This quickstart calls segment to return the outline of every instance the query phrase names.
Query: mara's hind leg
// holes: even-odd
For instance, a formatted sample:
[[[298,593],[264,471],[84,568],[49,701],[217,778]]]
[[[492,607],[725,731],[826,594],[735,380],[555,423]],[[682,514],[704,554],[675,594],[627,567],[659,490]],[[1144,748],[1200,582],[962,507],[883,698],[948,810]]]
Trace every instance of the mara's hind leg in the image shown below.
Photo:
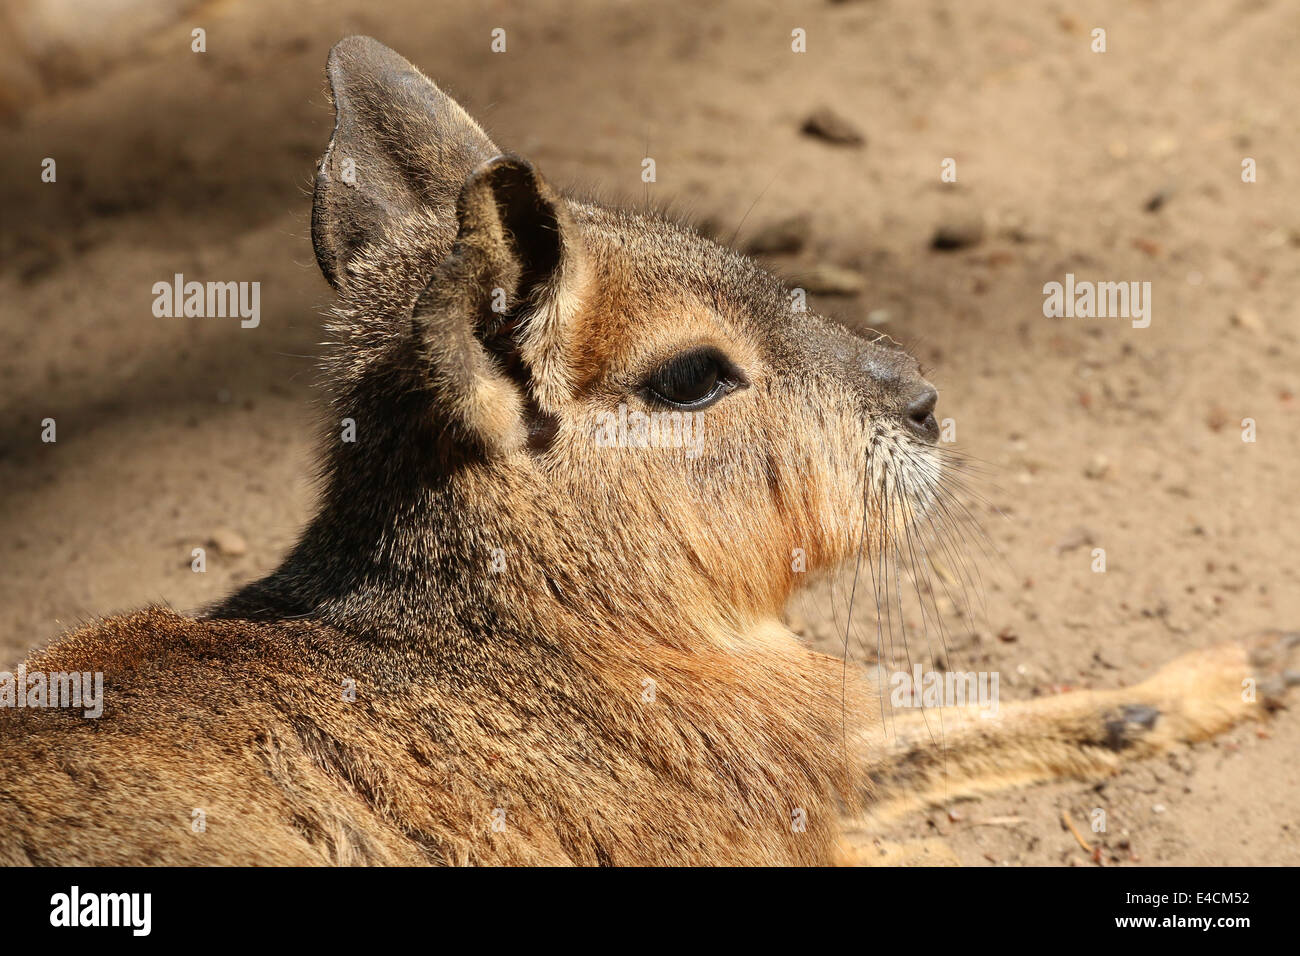
[[[1115,773],[1127,762],[1157,754],[1179,744],[1208,739],[1246,720],[1260,719],[1281,706],[1287,688],[1300,683],[1300,633],[1271,631],[1250,640],[1184,654],[1139,684],[1121,689],[1077,691],[1030,701],[1001,704],[994,713],[973,706],[903,713],[858,741],[875,790],[873,822],[882,823],[911,808],[1052,779],[1102,777]],[[878,848],[865,855],[880,857]]]

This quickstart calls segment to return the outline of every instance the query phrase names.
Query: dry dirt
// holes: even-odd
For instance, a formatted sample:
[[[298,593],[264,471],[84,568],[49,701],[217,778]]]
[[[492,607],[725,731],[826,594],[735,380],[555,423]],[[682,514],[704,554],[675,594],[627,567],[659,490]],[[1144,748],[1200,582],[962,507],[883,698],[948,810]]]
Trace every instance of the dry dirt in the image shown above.
[[[863,277],[859,295],[814,297],[812,305],[853,325],[871,321],[914,350],[942,391],[939,417],[953,419],[959,449],[977,461],[970,501],[998,554],[986,558],[968,534],[982,593],[975,616],[944,604],[951,667],[1001,672],[1003,699],[1136,682],[1177,654],[1269,627],[1300,625],[1296,302],[1300,297],[1299,7],[1289,2],[1008,2],[688,3],[274,3],[228,0],[102,32],[42,57],[0,96],[0,330],[0,667],[80,621],[154,601],[192,610],[274,566],[311,510],[315,361],[329,295],[308,241],[309,177],[332,127],[321,74],[328,46],[347,33],[369,33],[399,50],[460,99],[501,144],[531,157],[551,179],[633,202],[665,202],[742,245],[777,222],[806,213],[812,226],[803,251],[771,260],[788,273],[833,264]],[[965,864],[1093,864],[1059,820],[1108,809],[1103,864],[1294,864],[1300,861],[1300,711],[1136,767],[1107,782],[1047,785],[909,816],[885,837],[944,836]],[[231,319],[155,319],[151,287],[173,276],[262,282],[261,326],[246,331]],[[1044,318],[1042,286],[1069,273],[1088,280],[1151,282],[1152,320]],[[838,655],[847,596],[843,582],[793,608],[797,627]],[[833,145],[800,132],[807,115],[824,106],[860,129],[864,145]],[[850,652],[857,663],[874,653],[874,607],[859,594]],[[228,529],[247,542],[243,555],[210,548],[207,574],[191,573],[189,553]],[[930,248],[936,228],[984,224],[980,242],[950,252]],[[924,662],[927,640],[911,615],[909,647]],[[507,29],[507,53],[489,52],[492,28]],[[190,52],[192,27],[207,29],[207,53]],[[57,159],[57,183],[40,182],[42,158]],[[656,159],[657,183],[641,184],[643,157]],[[57,419],[57,444],[39,440],[45,417]],[[1258,182],[1242,183],[1242,158],[1257,160]],[[793,28],[807,30],[807,53],[790,51]],[[1107,30],[1107,52],[1090,50],[1093,27]],[[1091,571],[1093,547],[1106,549],[1106,573]],[[940,182],[940,162],[951,157],[958,182]],[[1242,441],[1241,419],[1256,420],[1257,442]]]

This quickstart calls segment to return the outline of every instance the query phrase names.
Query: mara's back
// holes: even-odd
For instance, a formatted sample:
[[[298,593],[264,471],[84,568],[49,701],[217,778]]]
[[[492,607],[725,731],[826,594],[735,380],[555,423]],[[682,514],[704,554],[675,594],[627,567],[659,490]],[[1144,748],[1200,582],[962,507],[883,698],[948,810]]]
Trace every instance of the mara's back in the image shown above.
[[[677,667],[678,681],[648,715],[618,686],[625,669],[605,675],[537,654],[515,674],[485,677],[455,666],[442,674],[420,673],[394,655],[350,651],[346,637],[318,624],[199,620],[153,608],[86,627],[26,662],[28,674],[103,670],[106,707],[98,720],[57,708],[0,710],[0,756],[11,769],[0,792],[1,859],[4,864],[370,864],[815,862],[830,852],[831,828],[819,836],[791,830],[786,802],[831,813],[832,768],[807,768],[793,755],[819,751],[838,730],[839,696],[809,702],[823,715],[762,714],[760,701],[733,700],[727,714],[709,710],[707,681],[737,682],[751,694],[782,692],[783,680],[769,668],[817,666],[811,654],[744,664],[653,655],[643,662],[653,674]],[[732,789],[747,779],[754,792],[742,795]]]

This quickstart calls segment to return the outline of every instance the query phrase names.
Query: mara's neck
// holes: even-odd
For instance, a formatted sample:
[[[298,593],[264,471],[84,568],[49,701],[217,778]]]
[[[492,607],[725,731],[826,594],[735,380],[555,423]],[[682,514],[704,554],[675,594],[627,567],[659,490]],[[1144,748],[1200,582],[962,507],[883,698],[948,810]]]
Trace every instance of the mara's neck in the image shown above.
[[[314,619],[365,641],[435,654],[465,639],[491,642],[509,636],[559,643],[612,636],[625,643],[651,643],[682,648],[738,646],[753,632],[768,633],[775,615],[735,610],[733,594],[719,595],[708,576],[692,574],[693,558],[673,536],[640,535],[571,500],[556,505],[553,494],[542,499],[517,481],[501,485],[500,476],[455,475],[413,480],[391,497],[353,494],[343,487],[330,488],[322,509],[280,567],[211,608],[210,616],[259,620]]]

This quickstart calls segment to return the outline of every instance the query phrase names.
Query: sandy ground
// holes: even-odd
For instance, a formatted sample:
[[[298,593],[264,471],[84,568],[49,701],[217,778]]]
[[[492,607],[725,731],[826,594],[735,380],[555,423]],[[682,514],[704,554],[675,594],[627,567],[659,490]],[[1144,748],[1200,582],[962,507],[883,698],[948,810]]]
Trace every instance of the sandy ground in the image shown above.
[[[367,32],[399,50],[460,99],[501,144],[530,156],[551,179],[635,202],[666,202],[743,245],[783,219],[807,213],[812,225],[803,250],[771,261],[787,273],[832,264],[860,274],[860,294],[812,299],[814,306],[851,324],[874,323],[916,351],[942,392],[939,416],[953,419],[959,449],[977,461],[970,501],[997,554],[967,544],[982,587],[978,614],[943,605],[951,667],[1001,672],[1003,699],[1136,682],[1174,655],[1268,627],[1300,624],[1296,302],[1300,297],[1299,8],[1282,0],[1196,4],[1170,0],[1102,3],[914,2],[654,4],[488,3],[225,3],[200,5],[105,55],[48,61],[0,127],[0,662],[5,666],[74,623],[157,600],[193,609],[274,566],[310,512],[315,363],[329,291],[316,269],[308,240],[309,177],[332,127],[321,74],[328,46],[346,33]],[[908,816],[885,837],[943,836],[965,864],[1093,864],[1059,820],[1107,809],[1102,864],[1300,863],[1300,713],[1295,712],[1135,767],[1104,783],[1042,786]],[[196,279],[262,282],[262,325],[245,331],[230,319],[155,319],[151,286],[179,272]],[[1042,286],[1070,272],[1082,279],[1152,283],[1152,320],[1044,318]],[[825,650],[840,654],[847,592],[843,581],[793,608],[794,623]],[[800,132],[806,115],[829,106],[865,134],[862,146],[831,145]],[[873,658],[874,608],[859,596],[850,651],[856,663]],[[189,552],[229,529],[248,544],[242,555],[210,548],[207,574],[191,573]],[[936,228],[983,224],[981,241],[953,252],[930,248]],[[920,620],[909,620],[913,659],[928,660]],[[655,158],[659,180],[647,189],[639,179],[643,156]],[[206,28],[208,53],[190,52],[192,27]],[[507,53],[489,52],[492,28],[507,29]],[[42,158],[57,159],[57,183],[39,181]],[[807,54],[790,52],[793,28],[807,30]],[[1258,182],[1241,182],[1242,158],[1257,160]],[[57,444],[39,440],[45,417],[57,420]],[[1090,50],[1092,28],[1107,30],[1107,53]],[[1106,573],[1091,571],[1092,547],[1106,548]],[[940,182],[940,162],[955,159],[957,183]],[[1241,419],[1257,421],[1257,442],[1242,442]]]

